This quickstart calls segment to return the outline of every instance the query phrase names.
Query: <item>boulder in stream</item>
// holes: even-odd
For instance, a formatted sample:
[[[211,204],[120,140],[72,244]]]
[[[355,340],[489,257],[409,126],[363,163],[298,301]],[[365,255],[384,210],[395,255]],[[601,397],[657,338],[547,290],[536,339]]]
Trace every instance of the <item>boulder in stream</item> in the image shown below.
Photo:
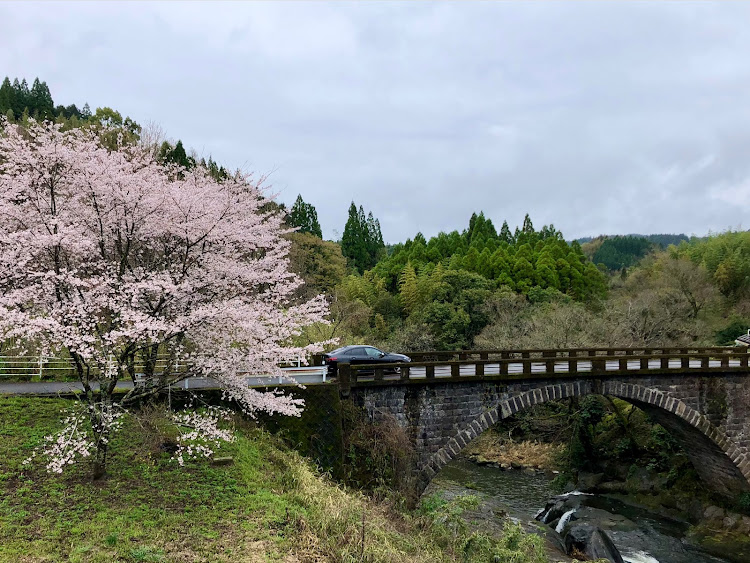
[[[606,559],[613,563],[624,563],[623,558],[606,532],[586,522],[575,522],[571,524],[565,537],[565,543],[568,553],[575,551],[586,556],[591,559]]]
[[[585,492],[593,492],[597,490],[597,486],[601,483],[604,478],[604,473],[589,473],[581,471],[578,474],[577,490]]]

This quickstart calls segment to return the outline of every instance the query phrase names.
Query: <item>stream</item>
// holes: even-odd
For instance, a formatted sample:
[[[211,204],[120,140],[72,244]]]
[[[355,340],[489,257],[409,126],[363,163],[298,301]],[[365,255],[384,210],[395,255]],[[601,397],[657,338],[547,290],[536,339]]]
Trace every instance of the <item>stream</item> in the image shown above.
[[[549,520],[545,520],[550,529],[567,530],[566,524],[577,519],[594,523],[606,532],[626,563],[733,563],[728,559],[723,559],[704,552],[684,541],[688,524],[660,516],[646,510],[603,495],[573,494],[557,497],[557,504],[564,507],[555,514],[549,509],[549,515],[543,513],[549,502],[556,497],[548,479],[541,473],[524,470],[503,470],[488,466],[480,466],[460,457],[448,464],[433,480],[425,494],[441,493],[446,499],[469,494],[477,495],[482,501],[478,509],[464,514],[471,521],[479,522],[486,531],[501,531],[503,517],[508,516],[520,522],[528,530],[542,530],[541,534],[552,535],[535,518],[549,516]]]

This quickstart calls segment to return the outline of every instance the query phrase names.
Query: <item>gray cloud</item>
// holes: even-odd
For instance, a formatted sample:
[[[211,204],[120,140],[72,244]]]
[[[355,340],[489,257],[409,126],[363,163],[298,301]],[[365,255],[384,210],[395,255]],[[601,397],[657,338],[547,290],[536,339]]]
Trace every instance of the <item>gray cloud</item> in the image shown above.
[[[170,136],[227,165],[267,174],[281,200],[291,203],[299,192],[317,207],[326,237],[342,231],[351,199],[379,216],[386,241],[396,242],[416,234],[465,228],[471,211],[484,210],[498,225],[506,218],[514,226],[529,212],[537,225],[552,222],[569,238],[606,232],[704,232],[740,226],[750,208],[750,107],[745,102],[750,85],[750,5],[742,3],[249,3],[0,3],[0,67],[5,74],[47,80],[56,102],[112,106],[142,123],[158,121]]]

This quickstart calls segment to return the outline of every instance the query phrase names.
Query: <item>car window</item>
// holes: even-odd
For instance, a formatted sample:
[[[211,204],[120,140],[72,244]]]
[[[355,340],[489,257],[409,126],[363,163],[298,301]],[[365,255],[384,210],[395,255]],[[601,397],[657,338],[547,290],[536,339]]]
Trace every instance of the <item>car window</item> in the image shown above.
[[[348,350],[347,355],[356,356],[361,356],[365,355],[364,349],[361,347],[355,347]]]
[[[369,357],[379,358],[381,354],[381,351],[373,347],[366,347],[364,350]]]
[[[331,352],[328,353],[332,355],[338,354],[342,354],[345,351],[347,347],[345,346],[344,346],[331,351]]]

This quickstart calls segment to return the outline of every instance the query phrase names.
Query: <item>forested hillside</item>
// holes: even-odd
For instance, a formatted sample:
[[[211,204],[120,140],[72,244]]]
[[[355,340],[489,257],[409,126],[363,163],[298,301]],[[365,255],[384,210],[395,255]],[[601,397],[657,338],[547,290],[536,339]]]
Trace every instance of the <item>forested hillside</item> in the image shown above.
[[[536,231],[528,215],[522,226],[512,231],[505,222],[498,233],[491,220],[482,213],[472,215],[466,230],[440,234],[427,240],[419,232],[413,239],[394,245],[369,269],[359,274],[350,262],[350,274],[335,282],[329,292],[334,323],[316,328],[315,336],[338,337],[344,342],[368,342],[399,351],[438,349],[525,347],[646,346],[693,344],[729,344],[750,326],[750,232],[730,232],[689,240],[683,235],[656,235],[601,238],[580,247],[577,242],[566,243],[562,234],[550,225]],[[680,241],[680,245],[663,248],[661,242]]]

